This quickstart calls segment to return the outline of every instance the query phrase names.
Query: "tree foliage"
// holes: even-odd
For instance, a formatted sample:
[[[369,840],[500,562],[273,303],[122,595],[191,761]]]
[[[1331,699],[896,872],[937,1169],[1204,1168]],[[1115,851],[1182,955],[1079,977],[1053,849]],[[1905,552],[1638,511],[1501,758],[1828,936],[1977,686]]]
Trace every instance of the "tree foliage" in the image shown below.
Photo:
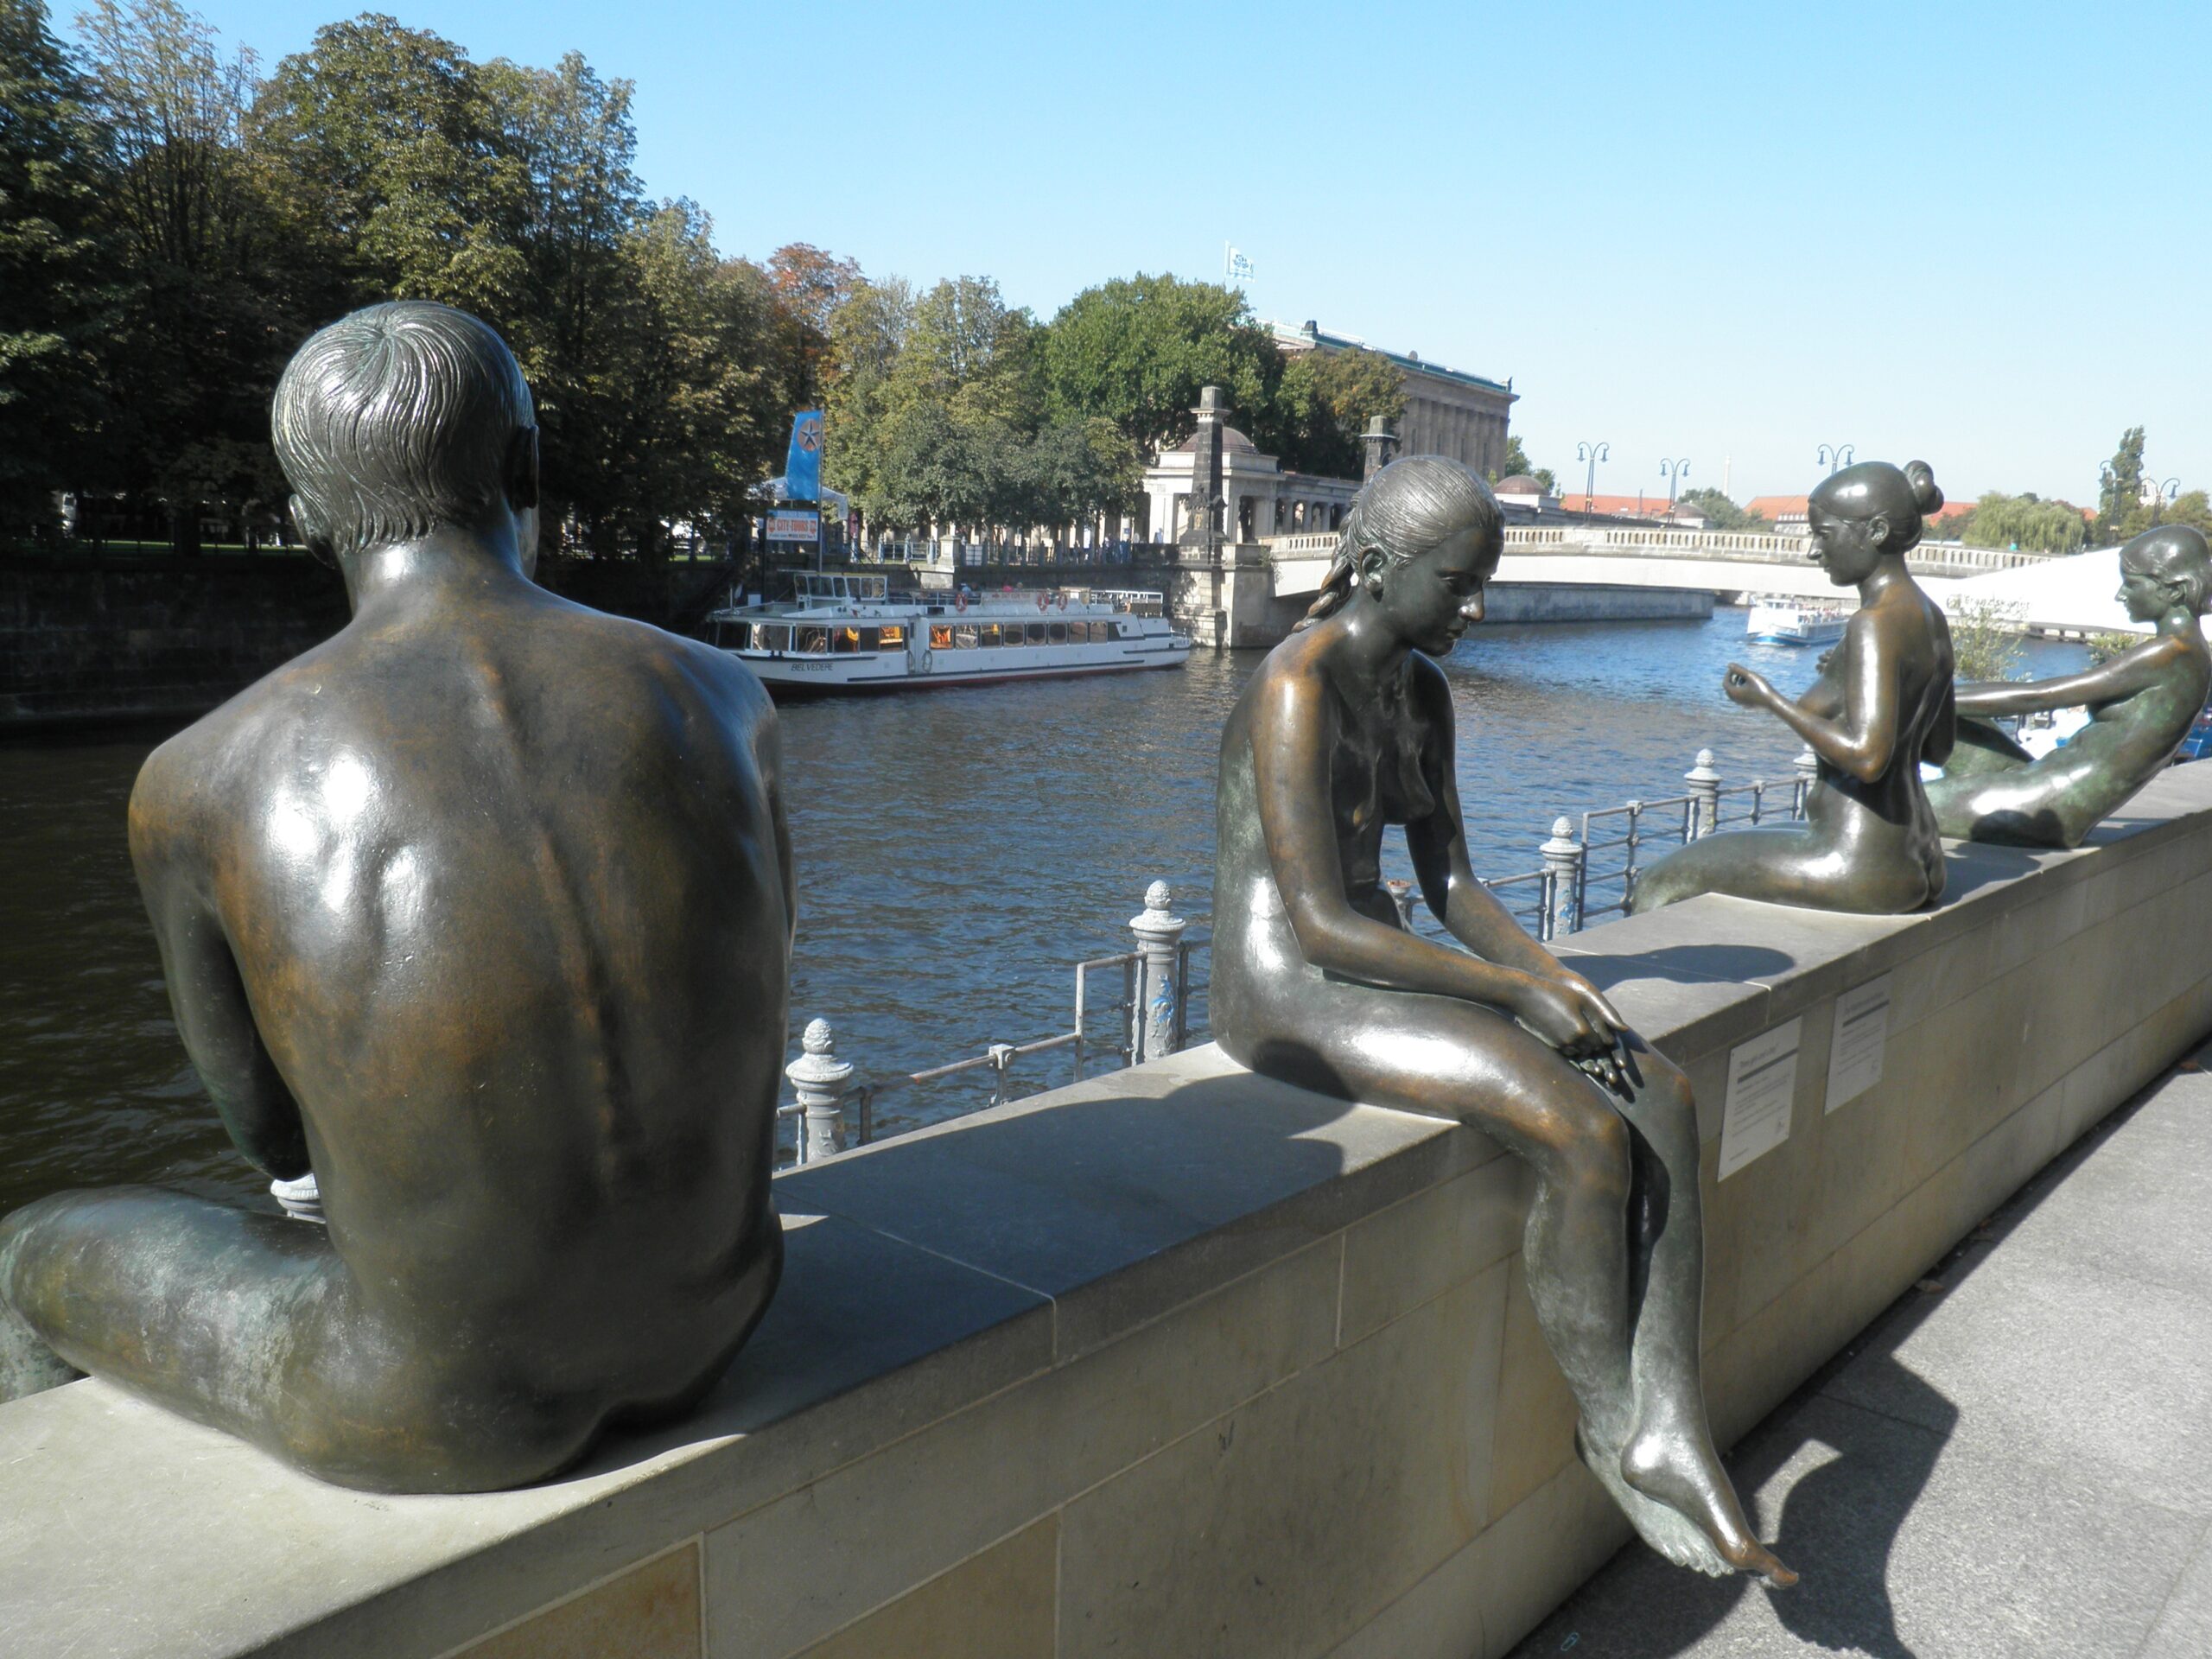
[[[2114,454],[2102,469],[2099,512],[2095,529],[2099,544],[2108,544],[2126,538],[2126,524],[2141,505],[2145,429],[2137,425],[2125,430]]]
[[[105,410],[99,349],[117,302],[101,214],[101,189],[115,165],[106,131],[95,116],[89,89],[52,33],[41,0],[0,0],[0,533],[52,533],[55,524],[46,499],[54,489],[85,483]]]
[[[2014,496],[1992,491],[1980,497],[1970,513],[1952,521],[1951,528],[1963,543],[1974,547],[2016,549],[2062,554],[2077,551],[2084,543],[2088,529],[2081,510],[2066,501],[2044,501],[2031,493]]]
[[[1255,322],[1243,293],[1220,285],[1141,274],[1112,280],[1079,294],[1058,313],[1043,332],[1041,359],[1045,392],[1056,416],[1109,420],[1135,444],[1166,446],[1179,442],[1192,430],[1201,388],[1216,385],[1247,424],[1262,424],[1284,372],[1284,362],[1268,332]]]
[[[1276,454],[1287,469],[1341,478],[1360,478],[1365,462],[1361,436],[1372,416],[1382,416],[1394,421],[1402,415],[1406,404],[1403,372],[1382,354],[1362,347],[1338,351],[1306,350],[1287,360],[1270,404],[1252,421],[1260,446]]]
[[[1557,477],[1552,469],[1535,467],[1528,455],[1518,435],[1509,433],[1503,461],[1492,473],[1489,480],[1494,485],[1510,478],[1525,476],[1533,479],[1544,494],[1557,494]],[[1718,495],[1718,492],[1708,491],[1696,493]]]
[[[1702,513],[1711,529],[1725,531],[1761,531],[1772,528],[1765,517],[1750,512],[1719,489],[1708,486],[1681,491],[1677,498],[1678,505],[1694,508]]]

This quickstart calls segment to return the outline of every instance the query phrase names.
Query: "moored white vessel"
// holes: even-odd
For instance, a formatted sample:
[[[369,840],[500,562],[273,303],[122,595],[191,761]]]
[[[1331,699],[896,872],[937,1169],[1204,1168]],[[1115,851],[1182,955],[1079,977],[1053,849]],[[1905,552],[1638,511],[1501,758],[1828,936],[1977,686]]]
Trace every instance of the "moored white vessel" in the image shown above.
[[[1838,602],[1764,595],[1752,597],[1746,627],[1747,638],[1759,643],[1792,645],[1830,644],[1842,639],[1851,611]]]
[[[812,695],[983,683],[1178,666],[1188,659],[1191,641],[1173,628],[1157,591],[1039,589],[974,594],[963,590],[892,594],[883,575],[801,573],[792,603],[719,608],[708,618],[705,639],[743,661],[777,695]]]

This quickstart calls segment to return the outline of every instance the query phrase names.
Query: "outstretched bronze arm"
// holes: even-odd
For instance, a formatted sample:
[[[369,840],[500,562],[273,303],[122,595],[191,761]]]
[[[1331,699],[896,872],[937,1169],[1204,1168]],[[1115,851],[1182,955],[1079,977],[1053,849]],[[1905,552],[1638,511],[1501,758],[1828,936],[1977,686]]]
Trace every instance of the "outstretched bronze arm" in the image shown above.
[[[2004,682],[1966,683],[1957,687],[1957,705],[1959,713],[1986,716],[2024,714],[2101,704],[2132,696],[2157,685],[2176,648],[2169,645],[2163,652],[2139,646],[2089,671],[2047,681],[2022,683]]]

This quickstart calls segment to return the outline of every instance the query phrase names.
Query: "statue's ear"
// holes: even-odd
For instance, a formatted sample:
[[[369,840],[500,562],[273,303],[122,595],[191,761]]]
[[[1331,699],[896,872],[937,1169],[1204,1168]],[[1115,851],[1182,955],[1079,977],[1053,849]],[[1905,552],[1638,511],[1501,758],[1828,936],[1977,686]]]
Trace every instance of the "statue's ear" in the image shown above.
[[[1878,512],[1866,519],[1866,533],[1870,544],[1877,548],[1885,548],[1891,537],[1891,522],[1886,514]]]
[[[531,426],[517,429],[511,441],[505,466],[505,491],[509,505],[517,512],[535,509],[539,504],[540,471],[537,428]]]
[[[289,509],[295,530],[310,555],[322,563],[335,568],[338,563],[328,531],[305,499],[297,493],[289,498]]]

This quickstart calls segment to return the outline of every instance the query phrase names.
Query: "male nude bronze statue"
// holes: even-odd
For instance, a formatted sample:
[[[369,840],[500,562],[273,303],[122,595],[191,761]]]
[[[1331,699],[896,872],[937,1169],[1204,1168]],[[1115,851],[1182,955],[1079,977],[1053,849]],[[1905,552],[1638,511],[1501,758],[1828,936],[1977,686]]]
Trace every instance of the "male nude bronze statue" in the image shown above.
[[[1537,1183],[1524,1241],[1529,1290],[1546,1337],[1580,1404],[1579,1452],[1647,1541],[1674,1560],[1710,1573],[1752,1572],[1779,1586],[1795,1578],[1755,1537],[1711,1441],[1699,1370],[1702,1246],[1696,1110],[1682,1073],[1643,1043],[1598,991],[1526,935],[1471,873],[1456,788],[1452,699],[1435,661],[1484,611],[1483,592],[1502,551],[1500,510],[1485,484],[1454,460],[1416,455],[1381,469],[1355,499],[1336,566],[1306,622],[1258,669],[1226,723],[1218,779],[1211,1021],[1223,1048],[1250,1069],[1345,1098],[1453,1117],[1488,1132],[1534,1167]],[[1380,844],[1388,824],[1402,825],[1424,899],[1465,952],[1406,931],[1380,876]]]
[[[1943,613],[1907,573],[1904,557],[1943,499],[1925,464],[1862,463],[1830,475],[1810,495],[1808,555],[1822,565],[1834,585],[1858,587],[1860,604],[1811,690],[1793,703],[1756,671],[1730,664],[1722,687],[1732,702],[1774,714],[1812,749],[1819,763],[1803,827],[1748,829],[1705,836],[1639,873],[1630,896],[1630,912],[1641,914],[1706,892],[1858,914],[1897,914],[1916,910],[1941,898],[1945,874],[1940,833],[1919,775],[1923,759],[1939,765],[1952,753],[1954,726],[1951,642]]]
[[[757,1323],[779,1280],[783,1240],[770,1195],[772,1115],[785,1041],[792,890],[772,709],[753,677],[713,649],[562,601],[534,584],[537,452],[530,391],[499,336],[462,312],[413,302],[368,308],[315,334],[291,360],[274,399],[275,438],[303,537],[339,563],[353,609],[349,625],[155,751],[132,794],[129,836],[184,1045],[240,1151],[273,1177],[317,1176],[327,1230],[146,1187],[62,1192],[0,1222],[0,1360],[19,1391],[84,1370],[248,1440],[327,1480],[371,1490],[465,1492],[536,1481],[575,1461],[605,1425],[683,1412],[711,1385]]]
[[[2135,537],[2121,551],[2120,600],[2133,620],[2155,624],[2147,641],[2086,672],[2043,683],[1975,683],[1958,687],[1959,741],[1941,778],[1927,784],[1928,795],[1944,835],[2018,846],[2072,849],[2171,761],[2212,689],[2212,657],[2196,620],[2212,602],[2212,553],[2202,533],[2191,527],[2175,524]],[[2086,706],[2092,719],[2063,745],[2039,759],[2021,749],[1990,717]]]

